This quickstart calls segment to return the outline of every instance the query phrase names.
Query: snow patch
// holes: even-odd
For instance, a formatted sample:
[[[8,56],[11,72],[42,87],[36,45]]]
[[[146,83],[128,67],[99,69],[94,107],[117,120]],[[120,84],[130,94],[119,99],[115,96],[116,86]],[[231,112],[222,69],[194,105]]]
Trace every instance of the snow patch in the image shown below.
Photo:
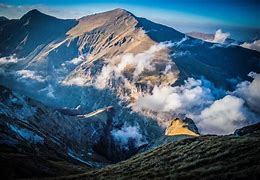
[[[41,143],[39,144],[43,144],[44,142],[44,138],[29,130],[25,129],[19,128],[13,125],[10,125],[10,129],[21,137],[25,139],[34,144]]]

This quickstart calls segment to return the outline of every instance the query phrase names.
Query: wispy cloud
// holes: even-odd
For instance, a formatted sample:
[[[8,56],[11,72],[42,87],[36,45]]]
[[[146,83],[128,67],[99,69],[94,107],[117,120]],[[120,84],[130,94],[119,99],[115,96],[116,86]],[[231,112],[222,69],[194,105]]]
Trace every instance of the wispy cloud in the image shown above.
[[[225,43],[226,39],[230,36],[230,33],[226,32],[227,33],[221,31],[223,30],[219,29],[218,29],[215,33],[214,37],[213,42],[220,43]]]
[[[45,78],[34,71],[28,70],[20,70],[16,73],[18,77],[18,78],[23,79],[29,79],[34,80],[38,82],[45,82],[46,80]]]

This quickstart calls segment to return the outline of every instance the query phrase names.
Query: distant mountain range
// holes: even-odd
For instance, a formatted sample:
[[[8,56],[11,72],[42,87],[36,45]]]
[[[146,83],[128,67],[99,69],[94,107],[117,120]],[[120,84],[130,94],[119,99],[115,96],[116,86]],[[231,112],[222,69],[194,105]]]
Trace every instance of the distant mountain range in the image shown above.
[[[235,91],[238,83],[245,82],[250,83],[254,76],[248,76],[249,72],[260,73],[260,52],[248,49],[229,43],[222,44],[203,41],[212,39],[214,35],[198,33],[184,34],[170,27],[155,23],[147,19],[138,17],[123,9],[115,9],[105,12],[86,16],[79,19],[60,19],[42,13],[37,10],[31,10],[19,19],[0,18],[0,101],[1,137],[0,142],[2,147],[1,156],[8,165],[10,173],[14,173],[14,177],[25,177],[58,176],[78,173],[127,159],[135,154],[153,149],[165,143],[199,136],[199,131],[194,122],[182,112],[178,113],[168,107],[162,108],[163,103],[153,107],[153,102],[159,102],[161,98],[156,99],[156,92],[161,95],[177,91],[186,95],[179,101],[197,98],[191,93],[204,94],[204,89],[195,87],[205,82],[206,103],[212,103],[214,98],[221,97],[223,93]],[[233,141],[234,137],[212,137],[204,136],[190,141],[195,144],[208,138],[214,145],[218,140]],[[153,156],[158,150],[154,150],[149,153],[138,155],[144,162],[148,159],[142,156]],[[236,147],[243,144],[244,138],[234,143]],[[28,166],[21,168],[23,159],[29,162]],[[202,106],[198,101],[193,103],[201,110]],[[192,93],[187,92],[184,87],[193,88]],[[16,169],[12,169],[10,161],[14,161]],[[146,98],[147,94],[151,95],[153,99]],[[133,160],[123,163],[124,167],[128,166],[128,162]],[[163,98],[171,104],[171,99]],[[255,143],[255,139],[249,139],[251,143]],[[228,147],[228,143],[224,143],[223,148]],[[248,155],[256,155],[251,150]],[[253,120],[244,124],[253,124]],[[141,104],[144,99],[148,104]],[[178,143],[169,145],[176,147]],[[259,112],[254,109],[252,114]],[[32,159],[31,154],[37,155]],[[92,177],[92,173],[85,176]],[[250,104],[245,103],[248,109]],[[191,112],[196,110],[190,107]],[[159,147],[164,150],[166,146]],[[228,42],[234,41],[228,38]],[[173,111],[166,111],[167,108]]]

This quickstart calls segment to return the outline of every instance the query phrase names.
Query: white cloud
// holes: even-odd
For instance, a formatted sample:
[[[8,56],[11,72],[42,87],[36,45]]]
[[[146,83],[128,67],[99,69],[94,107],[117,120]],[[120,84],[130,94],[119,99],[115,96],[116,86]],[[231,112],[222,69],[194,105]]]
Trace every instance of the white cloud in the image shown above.
[[[230,33],[225,33],[221,31],[223,30],[219,29],[215,32],[214,38],[212,42],[219,43],[225,43],[225,41],[230,35]]]
[[[240,45],[241,46],[245,48],[255,50],[260,52],[260,40],[256,40],[251,43],[248,43],[246,42]]]
[[[209,107],[204,109],[201,113],[199,117],[200,121],[196,120],[199,122],[197,124],[202,131],[203,132],[215,134],[224,134],[233,133],[236,128],[243,126],[246,122],[246,111],[244,108],[244,100],[241,99],[237,97],[229,95],[228,95],[223,98],[219,100],[217,100]]]
[[[209,88],[202,86],[202,80],[196,80],[192,78],[188,78],[184,85],[180,86],[170,87],[172,86],[163,86],[159,87],[155,86],[151,94],[146,94],[139,97],[133,108],[138,111],[142,111],[143,109],[158,112],[166,112],[173,111],[178,114],[186,114],[188,109],[192,109],[196,108],[200,109],[200,107],[205,105],[211,103],[214,98],[213,97]]]
[[[260,95],[259,91],[260,87],[260,74],[255,74],[251,73],[250,75],[255,79],[251,82],[246,81],[239,84],[234,92],[230,92],[215,88],[213,84],[205,80],[196,80],[192,78],[188,78],[184,85],[171,87],[172,86],[155,86],[151,93],[147,93],[138,97],[137,101],[133,105],[133,110],[149,115],[156,115],[158,122],[165,126],[170,122],[167,121],[175,117],[188,117],[194,120],[202,133],[226,134],[231,133],[236,129],[246,125],[258,122],[260,117],[259,113],[260,105]],[[165,113],[167,114],[165,119]]]
[[[253,81],[252,82],[246,81],[244,81],[237,85],[237,88],[235,92],[234,90],[234,94],[235,94],[243,98],[246,102],[253,110],[258,112],[259,114],[260,112],[260,74],[253,73],[249,73],[249,77],[250,75],[253,79]]]
[[[112,130],[112,137],[118,142],[119,142],[122,147],[127,148],[128,142],[130,139],[134,139],[135,140],[135,144],[137,147],[145,143],[146,142],[143,138],[142,134],[140,134],[140,130],[139,126],[129,126],[125,125],[120,129],[116,129]]]
[[[67,61],[70,63],[76,65],[78,65],[83,62],[86,57],[86,55],[81,55],[76,58],[74,58],[70,61]]]
[[[0,60],[0,67],[1,65],[10,64],[14,64],[21,60],[25,59],[23,58],[19,59],[16,57],[14,56],[16,55],[10,55],[12,56],[5,57],[1,57]]]
[[[38,74],[34,71],[28,70],[20,70],[16,72],[18,73],[17,74],[20,79],[29,79],[34,80],[40,82],[45,82],[46,79],[42,76]]]
[[[135,79],[139,77],[144,71],[154,71],[156,62],[154,61],[156,56],[160,51],[165,50],[170,46],[173,44],[169,43],[162,43],[156,44],[152,46],[147,50],[141,53],[135,54],[129,53],[118,56],[115,57],[109,60],[107,65],[103,67],[103,68],[96,80],[95,85],[97,88],[101,89],[105,88],[109,80],[116,79],[120,77],[123,77],[123,72],[128,69],[133,69],[133,78]],[[166,66],[168,65],[168,70],[170,69],[169,65],[171,64],[170,60]]]
[[[69,79],[62,82],[63,85],[69,86],[73,85],[80,86],[84,86],[85,85],[87,81],[86,78],[79,76],[75,77],[73,77]]]

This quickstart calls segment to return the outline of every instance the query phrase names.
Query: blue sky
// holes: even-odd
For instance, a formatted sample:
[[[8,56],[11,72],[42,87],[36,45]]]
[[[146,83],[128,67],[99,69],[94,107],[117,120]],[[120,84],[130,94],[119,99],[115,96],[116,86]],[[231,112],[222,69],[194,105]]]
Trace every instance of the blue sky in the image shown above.
[[[221,28],[223,31],[230,32],[232,37],[239,40],[251,40],[260,38],[260,0],[152,0],[114,0],[110,1],[100,0],[90,0],[86,1],[78,0],[6,0],[0,0],[0,14],[8,17],[9,18],[18,18],[31,9],[36,8],[48,14],[61,18],[79,18],[85,15],[108,10],[119,7],[126,9],[136,15],[144,17],[152,20],[175,28],[183,32],[198,31],[209,33],[213,33],[217,29]]]

